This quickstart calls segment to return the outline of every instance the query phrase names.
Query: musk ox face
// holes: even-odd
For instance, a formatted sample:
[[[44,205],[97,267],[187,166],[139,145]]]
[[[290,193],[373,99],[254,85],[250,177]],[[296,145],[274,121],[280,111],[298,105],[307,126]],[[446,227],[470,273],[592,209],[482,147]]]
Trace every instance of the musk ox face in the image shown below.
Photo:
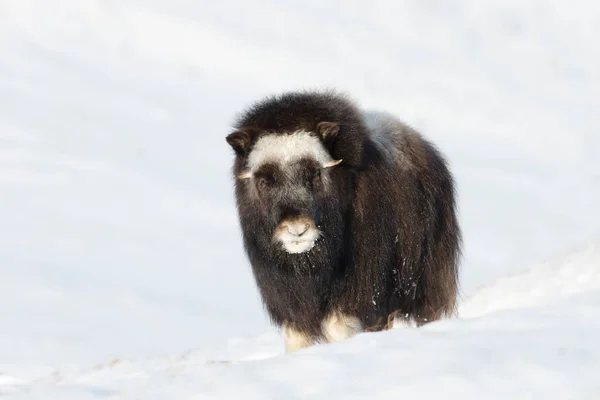
[[[260,214],[262,223],[266,224],[272,235],[272,242],[288,253],[293,254],[305,253],[311,250],[324,233],[319,228],[323,214],[323,205],[333,193],[332,181],[330,175],[330,169],[343,161],[333,159],[316,132],[297,131],[290,133],[272,133],[260,135],[247,155],[245,167],[238,178],[246,181],[248,194],[257,206],[256,212]]]

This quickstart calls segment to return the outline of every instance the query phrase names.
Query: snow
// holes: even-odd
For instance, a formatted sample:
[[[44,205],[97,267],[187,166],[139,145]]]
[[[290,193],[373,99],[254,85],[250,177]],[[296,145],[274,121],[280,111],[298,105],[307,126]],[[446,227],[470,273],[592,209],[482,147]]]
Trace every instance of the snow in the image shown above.
[[[590,1],[440,1],[312,2],[261,0],[242,2],[106,0],[3,0],[0,9],[0,396],[31,399],[144,398],[384,398],[409,397],[591,399],[600,396],[600,226],[600,125],[598,92],[600,88],[600,6]],[[334,86],[347,91],[365,107],[392,112],[422,131],[447,154],[458,183],[460,216],[465,238],[460,317],[414,329],[400,327],[388,332],[363,334],[345,342],[284,355],[281,334],[267,323],[242,247],[232,197],[231,152],[224,140],[238,111],[265,94],[298,88]]]
[[[145,398],[149,399],[178,398],[316,398],[394,398],[400,394],[407,397],[440,398],[480,398],[493,399],[520,398],[593,399],[599,394],[600,350],[597,340],[600,329],[600,273],[590,270],[600,259],[600,240],[568,255],[565,259],[541,263],[529,271],[507,278],[487,289],[495,294],[478,292],[463,305],[469,316],[433,323],[419,329],[400,328],[381,333],[365,333],[345,342],[310,348],[291,355],[282,355],[280,339],[276,334],[263,334],[253,339],[230,341],[228,349],[221,349],[224,360],[209,359],[201,352],[196,350],[174,356],[140,360],[116,359],[81,369],[62,371],[31,381],[20,381],[14,378],[0,380],[5,393],[26,395],[30,398],[92,399],[99,398]],[[584,290],[574,292],[572,282],[567,279],[564,285],[554,284],[548,293],[528,294],[538,300],[528,302],[529,309],[514,304],[505,308],[503,296],[525,296],[530,287],[541,288],[537,281],[559,270],[564,276],[587,277]],[[493,304],[484,304],[480,298],[482,294],[489,299],[494,298]]]

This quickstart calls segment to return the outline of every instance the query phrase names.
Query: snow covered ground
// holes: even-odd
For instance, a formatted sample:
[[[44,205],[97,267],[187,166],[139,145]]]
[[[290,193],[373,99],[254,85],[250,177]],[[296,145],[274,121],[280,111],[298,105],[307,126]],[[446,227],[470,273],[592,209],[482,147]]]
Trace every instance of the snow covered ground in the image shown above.
[[[37,399],[332,398],[396,398],[400,396],[483,398],[595,399],[600,397],[600,170],[600,47],[600,6],[590,1],[437,1],[313,2],[262,0],[243,2],[107,0],[4,0],[0,2],[0,396]],[[414,329],[365,334],[344,343],[316,347],[285,357],[279,333],[268,325],[240,243],[229,175],[231,153],[224,138],[237,111],[266,94],[294,88],[336,86],[351,93],[364,107],[388,109],[421,130],[444,150],[457,177],[461,220],[465,235],[461,317]]]
[[[282,355],[280,339],[275,333],[264,334],[252,339],[229,340],[228,347],[219,349],[223,359],[209,359],[204,352],[195,350],[167,357],[139,360],[117,358],[82,368],[61,369],[33,380],[25,380],[10,376],[0,380],[0,393],[11,394],[16,398],[105,399],[122,398],[166,399],[177,398],[261,399],[298,398],[390,399],[405,396],[410,398],[529,399],[596,399],[600,393],[600,348],[598,341],[600,330],[600,274],[598,268],[600,245],[598,241],[550,263],[543,263],[526,273],[501,279],[474,296],[462,306],[462,318],[433,323],[420,329],[400,328],[381,333],[365,333],[345,342],[310,348],[291,355]],[[547,286],[539,282],[547,279],[554,283]],[[575,282],[582,284],[577,291]]]

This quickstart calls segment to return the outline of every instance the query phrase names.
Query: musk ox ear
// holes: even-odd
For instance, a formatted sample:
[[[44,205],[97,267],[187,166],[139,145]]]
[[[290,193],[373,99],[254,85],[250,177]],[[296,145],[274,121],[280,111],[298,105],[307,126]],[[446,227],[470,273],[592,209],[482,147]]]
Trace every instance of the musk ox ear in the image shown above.
[[[330,122],[325,121],[319,122],[316,126],[316,130],[318,134],[322,137],[325,143],[331,144],[339,132],[340,128],[339,123],[335,122]]]
[[[249,146],[251,141],[251,137],[249,133],[243,130],[238,130],[229,134],[226,138],[227,143],[231,146],[237,155],[241,155],[245,154]]]

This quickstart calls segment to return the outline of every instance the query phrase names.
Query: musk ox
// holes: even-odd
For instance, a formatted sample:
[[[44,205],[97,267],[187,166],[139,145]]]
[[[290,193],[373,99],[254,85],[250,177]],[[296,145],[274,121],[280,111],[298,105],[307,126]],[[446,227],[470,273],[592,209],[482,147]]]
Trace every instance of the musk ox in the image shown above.
[[[360,110],[346,95],[333,91],[306,91],[280,94],[259,101],[241,114],[226,139],[235,154],[233,169],[237,209],[245,249],[264,305],[272,322],[283,330],[286,351],[290,353],[313,344],[344,340],[362,331],[386,329],[398,318],[415,326],[454,315],[457,297],[461,234],[455,208],[455,188],[452,175],[442,154],[419,133],[391,115]]]

